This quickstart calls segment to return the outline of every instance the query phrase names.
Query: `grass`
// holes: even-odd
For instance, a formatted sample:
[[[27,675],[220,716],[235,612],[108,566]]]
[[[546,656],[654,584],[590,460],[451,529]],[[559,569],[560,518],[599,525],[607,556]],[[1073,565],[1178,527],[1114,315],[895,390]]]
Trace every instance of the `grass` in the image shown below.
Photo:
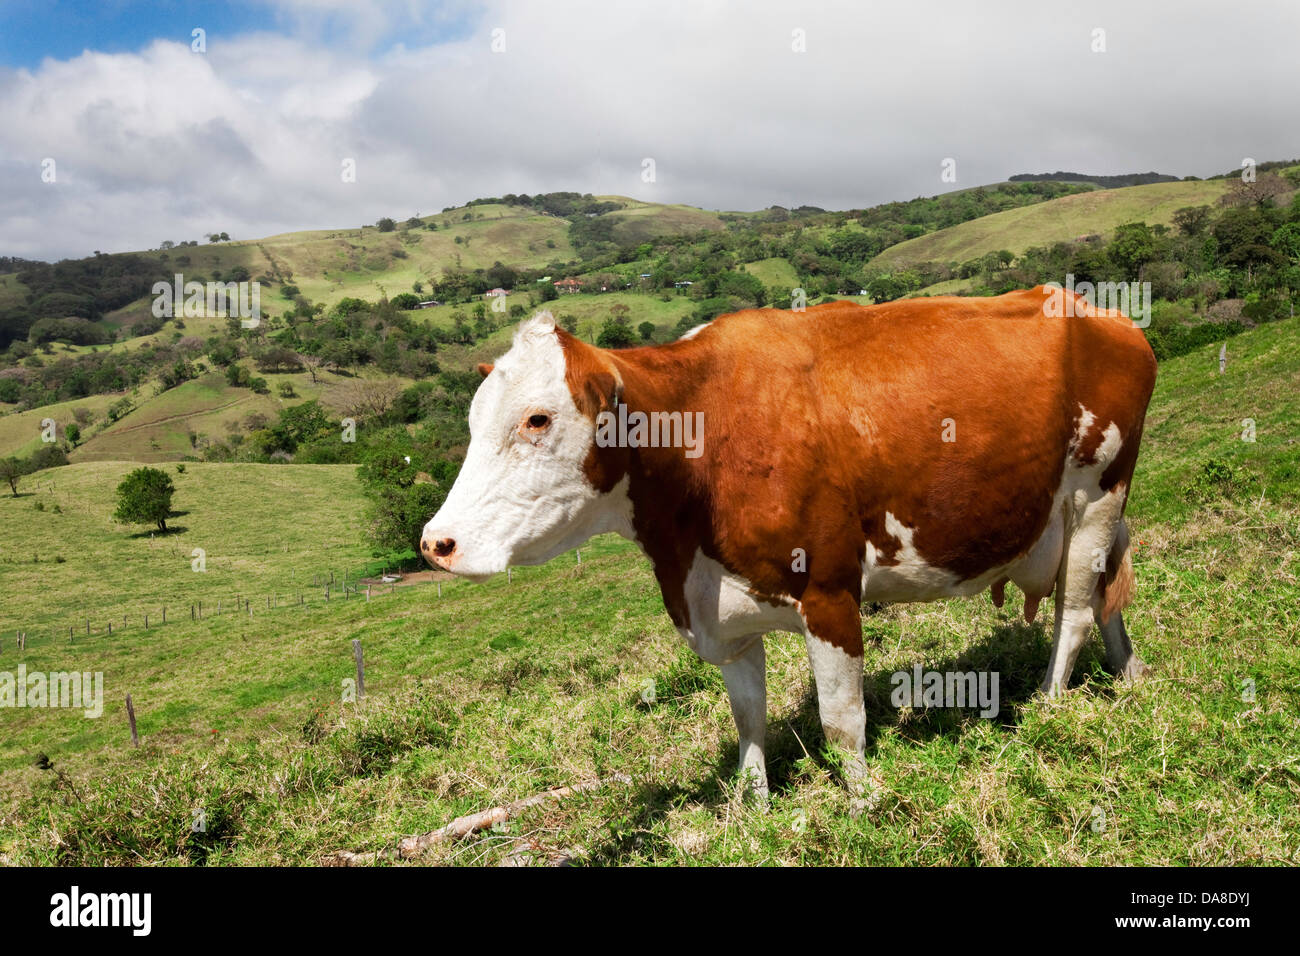
[[[1292,319],[1235,337],[1223,380],[1200,353],[1162,364],[1130,510],[1139,585],[1128,628],[1154,675],[1137,685],[1116,684],[1102,673],[1100,641],[1084,649],[1069,695],[1052,702],[1034,695],[1048,652],[1047,614],[1026,626],[1013,600],[1000,612],[985,598],[888,607],[865,616],[869,758],[884,783],[879,806],[856,819],[822,742],[803,642],[790,634],[768,637],[770,810],[738,805],[732,791],[737,739],[719,673],[687,651],[669,624],[647,563],[628,542],[601,537],[584,548],[580,567],[571,555],[481,585],[406,588],[374,600],[291,606],[106,636],[33,642],[23,659],[30,669],[102,669],[108,706],[98,722],[68,711],[2,710],[6,733],[0,741],[0,859],[12,863],[314,864],[336,849],[376,849],[467,813],[581,779],[627,772],[635,783],[532,809],[508,825],[432,851],[422,863],[499,863],[525,838],[593,864],[968,864],[1223,865],[1300,863],[1300,707],[1296,609],[1300,604],[1300,489],[1294,484],[1300,327]],[[230,544],[292,535],[299,562],[341,547],[356,500],[313,477],[315,491],[265,488],[273,476],[329,470],[207,465],[186,470],[193,515]],[[178,588],[188,553],[167,556],[106,527],[94,501],[115,476],[78,465],[60,472],[84,486],[76,538],[135,587]],[[1002,712],[990,722],[967,710],[893,708],[889,675],[918,663],[935,670],[999,671]],[[42,567],[52,626],[76,614],[88,562]],[[366,647],[368,697],[358,704],[341,699],[355,637]],[[132,692],[144,740],[138,752],[128,747],[120,700]],[[5,593],[36,593],[37,581],[1,564]],[[1204,480],[1206,462],[1222,460],[1254,480]],[[1245,406],[1259,423],[1253,445],[1228,428]],[[57,527],[31,528],[32,539],[69,540]],[[17,666],[11,636],[0,653],[0,669]],[[194,810],[205,810],[207,832],[191,832]],[[31,765],[37,751],[50,755],[55,771]],[[240,513],[240,490],[262,518]],[[267,552],[265,575],[287,566]],[[326,529],[338,536],[309,546]],[[640,693],[653,680],[653,703]]]
[[[1188,181],[1089,191],[986,216],[893,245],[872,260],[869,265],[887,269],[903,269],[924,261],[963,262],[996,250],[1008,250],[1017,255],[1034,246],[1043,246],[1092,234],[1108,235],[1119,225],[1140,220],[1152,224],[1171,224],[1173,212],[1182,207],[1215,203],[1227,187],[1224,181]]]
[[[98,418],[103,418],[106,410],[119,396],[114,394],[89,396],[23,411],[13,411],[0,417],[0,456],[27,457],[41,445],[42,420],[49,418],[57,423],[60,439],[66,425],[74,421],[73,410],[84,406]]]
[[[0,497],[0,524],[6,529],[0,554],[0,592],[18,597],[0,604],[0,660],[12,660],[14,632],[22,628],[30,634],[29,647],[67,644],[69,625],[84,636],[87,617],[98,635],[113,621],[115,641],[125,616],[128,635],[140,628],[146,613],[157,623],[165,606],[172,621],[189,617],[189,605],[201,601],[214,610],[219,599],[229,608],[238,594],[264,601],[271,593],[295,600],[316,575],[355,569],[370,560],[361,533],[365,501],[351,465],[323,466],[186,463],[184,474],[165,466],[176,487],[168,534],[151,537],[152,527],[120,525],[112,520],[116,485],[137,463],[118,461],[76,464],[41,472],[20,483],[20,497]],[[206,552],[206,570],[199,574],[192,567],[196,547]]]
[[[799,285],[799,278],[792,264],[786,258],[776,257],[746,263],[740,267],[740,271],[746,272],[756,277],[766,286],[770,287],[774,286],[793,289]]]

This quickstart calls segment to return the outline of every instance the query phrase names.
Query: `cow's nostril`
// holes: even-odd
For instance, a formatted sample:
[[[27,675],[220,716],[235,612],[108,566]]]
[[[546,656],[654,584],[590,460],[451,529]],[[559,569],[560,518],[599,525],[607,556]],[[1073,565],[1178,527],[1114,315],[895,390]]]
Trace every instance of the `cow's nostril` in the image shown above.
[[[436,541],[434,545],[434,554],[439,557],[446,557],[454,551],[456,544],[455,539],[445,538]]]

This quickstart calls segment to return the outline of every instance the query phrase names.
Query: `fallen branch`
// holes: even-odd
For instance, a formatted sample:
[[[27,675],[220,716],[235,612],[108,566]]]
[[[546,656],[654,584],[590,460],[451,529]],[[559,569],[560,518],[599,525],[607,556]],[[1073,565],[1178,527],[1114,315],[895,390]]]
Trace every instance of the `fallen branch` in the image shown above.
[[[395,847],[380,851],[355,852],[340,849],[322,860],[325,866],[352,866],[365,865],[384,859],[410,859],[439,844],[462,839],[475,833],[510,820],[529,808],[600,788],[612,783],[631,784],[632,778],[625,774],[615,774],[608,777],[585,781],[536,794],[507,804],[457,818],[442,828],[426,833],[403,837]]]

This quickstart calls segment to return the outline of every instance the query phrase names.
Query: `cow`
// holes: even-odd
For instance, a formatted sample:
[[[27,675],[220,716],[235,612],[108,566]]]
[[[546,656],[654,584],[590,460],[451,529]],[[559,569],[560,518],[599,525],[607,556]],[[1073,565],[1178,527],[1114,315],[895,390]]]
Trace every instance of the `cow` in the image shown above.
[[[767,716],[764,635],[777,629],[804,635],[826,740],[845,751],[845,775],[861,797],[873,791],[865,756],[861,603],[930,601],[991,591],[1000,607],[1008,580],[1025,594],[1024,618],[1032,622],[1040,601],[1055,592],[1053,641],[1041,692],[1060,695],[1095,622],[1104,640],[1108,670],[1125,679],[1145,674],[1122,621],[1135,584],[1124,514],[1157,365],[1143,333],[1121,313],[1096,309],[1072,292],[1048,286],[987,298],[933,297],[866,306],[837,301],[798,311],[753,309],[722,316],[669,343],[621,350],[597,349],[558,327],[547,311],[521,322],[508,353],[487,365],[468,414],[471,438],[462,468],[444,503],[423,529],[420,549],[433,566],[473,579],[547,561],[606,531],[634,540],[651,562],[670,620],[694,652],[722,670],[738,732],[741,776],[759,797],[767,796],[764,743]],[[677,421],[703,425],[691,443]]]

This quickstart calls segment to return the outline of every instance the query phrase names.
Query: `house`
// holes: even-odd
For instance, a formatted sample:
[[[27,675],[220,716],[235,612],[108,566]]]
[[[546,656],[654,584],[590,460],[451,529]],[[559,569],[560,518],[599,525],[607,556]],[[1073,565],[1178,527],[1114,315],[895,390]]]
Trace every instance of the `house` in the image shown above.
[[[417,309],[425,309],[440,306],[442,303],[438,300],[425,300],[417,303]]]
[[[693,285],[693,281],[677,281],[673,283],[675,288],[688,288]]]
[[[553,283],[554,287],[561,293],[576,293],[581,291],[583,285],[582,281],[575,278],[566,278]]]
[[[652,278],[652,273],[642,273],[639,277],[644,280],[644,279],[648,279]]]
[[[490,290],[483,294],[485,299],[500,297],[505,297],[509,294],[507,290],[498,287]]]

